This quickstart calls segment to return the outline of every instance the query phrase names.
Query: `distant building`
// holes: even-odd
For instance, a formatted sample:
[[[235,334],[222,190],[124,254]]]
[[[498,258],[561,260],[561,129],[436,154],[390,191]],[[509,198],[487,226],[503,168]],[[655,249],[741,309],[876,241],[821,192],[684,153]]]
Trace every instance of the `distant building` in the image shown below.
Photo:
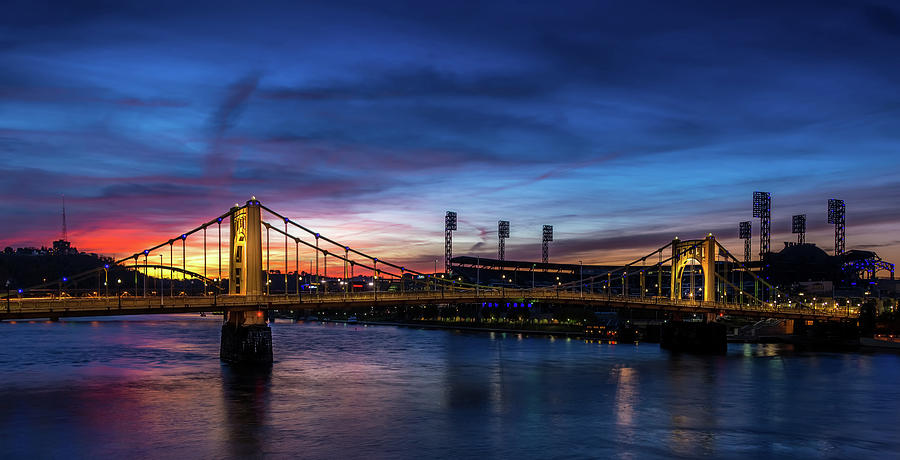
[[[62,239],[59,240],[53,241],[52,253],[56,255],[75,255],[79,253],[76,248],[72,247],[70,242]]]
[[[797,284],[800,290],[808,294],[832,296],[834,289],[834,285],[832,281],[808,281],[806,282],[798,282]]]

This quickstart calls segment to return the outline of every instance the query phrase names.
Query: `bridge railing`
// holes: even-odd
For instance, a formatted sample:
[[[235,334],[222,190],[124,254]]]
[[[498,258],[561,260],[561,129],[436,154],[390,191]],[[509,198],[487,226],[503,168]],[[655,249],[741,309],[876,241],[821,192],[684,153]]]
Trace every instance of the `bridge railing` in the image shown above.
[[[684,309],[689,311],[728,314],[746,312],[780,314],[791,314],[821,317],[853,317],[855,312],[847,308],[828,307],[810,308],[805,306],[769,304],[758,305],[692,300],[674,300],[667,297],[641,297],[559,290],[501,289],[486,290],[379,292],[343,292],[314,295],[298,294],[249,296],[243,295],[150,297],[35,298],[7,299],[6,305],[0,304],[0,312],[6,307],[6,313],[25,314],[48,314],[78,311],[148,310],[167,309],[205,309],[209,311],[231,308],[247,308],[309,305],[387,303],[414,303],[418,301],[430,303],[472,303],[492,301],[543,301],[547,302],[562,301],[569,303],[583,302],[625,307],[629,306],[651,308],[658,306],[668,309]]]

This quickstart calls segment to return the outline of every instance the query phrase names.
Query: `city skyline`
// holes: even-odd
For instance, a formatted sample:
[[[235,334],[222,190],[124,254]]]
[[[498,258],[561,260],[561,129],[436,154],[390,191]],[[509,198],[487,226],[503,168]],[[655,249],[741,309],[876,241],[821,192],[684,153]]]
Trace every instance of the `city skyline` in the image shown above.
[[[1,212],[8,217],[0,246],[48,245],[61,235],[61,195],[66,195],[69,238],[80,250],[123,256],[173,237],[255,195],[264,204],[313,229],[382,257],[425,271],[443,257],[443,218],[447,209],[460,213],[453,254],[497,257],[497,220],[510,220],[507,260],[540,260],[541,225],[554,225],[550,262],[613,263],[627,261],[676,237],[693,238],[712,233],[736,254],[741,253],[737,222],[753,221],[753,258],[757,258],[759,221],[750,217],[753,190],[773,193],[772,249],[792,240],[791,215],[807,214],[807,240],[831,253],[834,231],[826,221],[827,199],[840,198],[847,203],[847,249],[871,249],[892,263],[900,259],[897,134],[900,130],[900,103],[894,87],[900,68],[893,57],[900,48],[900,18],[890,6],[803,3],[744,5],[642,3],[626,5],[567,4],[564,13],[543,4],[467,4],[414,9],[400,4],[271,4],[240,8],[197,4],[181,7],[163,2],[155,6],[86,4],[76,6],[16,4],[0,23],[3,39],[0,51],[0,156],[3,176]]]

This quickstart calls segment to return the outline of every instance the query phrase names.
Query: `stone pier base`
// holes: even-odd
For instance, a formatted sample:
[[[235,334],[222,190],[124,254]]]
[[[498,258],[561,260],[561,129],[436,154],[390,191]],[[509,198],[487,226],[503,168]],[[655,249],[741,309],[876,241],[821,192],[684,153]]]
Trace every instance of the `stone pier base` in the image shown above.
[[[661,348],[677,351],[712,354],[724,354],[727,350],[726,328],[723,324],[711,323],[670,321],[662,327],[660,341]]]
[[[220,349],[220,358],[224,361],[232,363],[265,364],[273,362],[273,353],[271,329],[264,321],[255,320],[262,316],[255,312],[228,312],[226,322],[222,327]]]

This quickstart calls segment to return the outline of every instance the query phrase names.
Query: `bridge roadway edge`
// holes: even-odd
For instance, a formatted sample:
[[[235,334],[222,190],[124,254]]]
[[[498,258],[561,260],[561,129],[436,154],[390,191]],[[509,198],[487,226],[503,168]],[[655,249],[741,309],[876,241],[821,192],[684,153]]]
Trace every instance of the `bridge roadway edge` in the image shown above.
[[[363,306],[384,307],[406,305],[436,305],[520,302],[536,302],[565,305],[581,305],[598,308],[656,310],[676,313],[723,314],[755,318],[774,318],[800,320],[857,320],[852,316],[802,309],[765,309],[737,307],[733,304],[694,302],[663,302],[644,299],[600,296],[556,295],[523,291],[514,291],[508,295],[504,293],[456,293],[441,296],[437,293],[398,295],[381,295],[377,298],[368,294],[364,296],[332,294],[316,297],[290,295],[173,297],[162,299],[156,304],[157,298],[113,298],[50,300],[44,299],[24,299],[11,302],[15,308],[5,309],[0,306],[0,321],[8,320],[97,316],[112,316],[235,311],[245,311],[295,309],[345,309]]]

